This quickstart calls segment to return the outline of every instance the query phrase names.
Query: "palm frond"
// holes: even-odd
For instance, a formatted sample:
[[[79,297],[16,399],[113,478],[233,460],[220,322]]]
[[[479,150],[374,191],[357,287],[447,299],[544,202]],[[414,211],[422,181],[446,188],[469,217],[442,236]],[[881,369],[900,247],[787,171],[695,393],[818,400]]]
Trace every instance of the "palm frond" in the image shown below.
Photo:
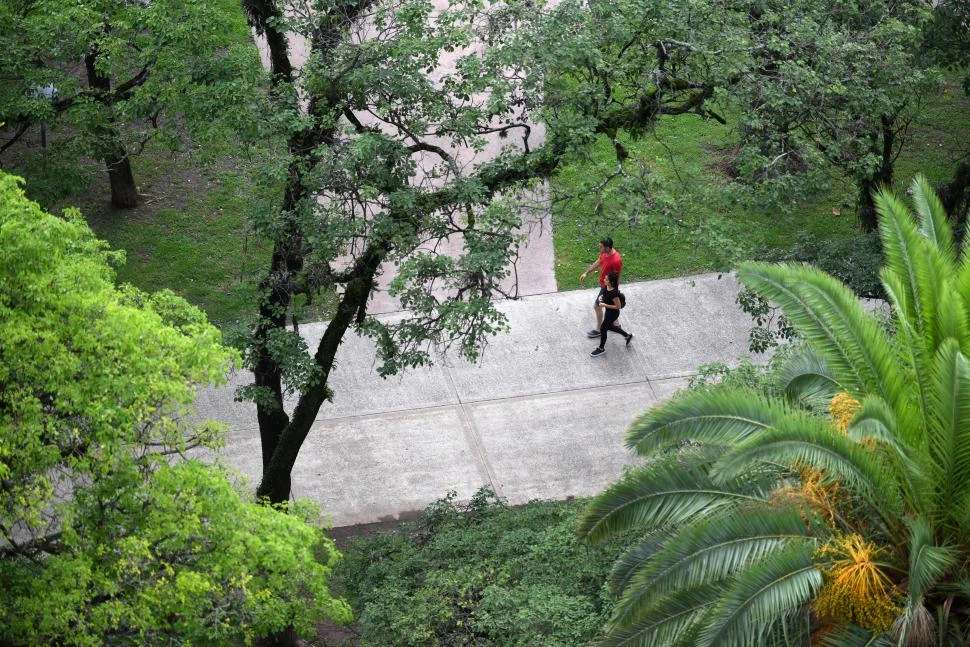
[[[627,473],[622,479],[594,498],[588,506],[577,530],[582,538],[593,543],[601,541],[618,532],[635,527],[647,529],[659,528],[688,521],[696,514],[705,513],[743,501],[764,501],[771,483],[759,482],[747,476],[714,484],[707,472],[709,460],[706,456],[699,460],[690,452],[665,458]]]
[[[739,279],[747,286],[780,306],[798,332],[813,346],[835,378],[851,394],[877,393],[892,403],[904,390],[904,383],[899,378],[891,341],[873,316],[866,312],[857,298],[846,286],[827,274],[808,266],[789,265],[785,266],[745,263],[738,272]]]
[[[891,629],[891,634],[899,647],[920,646],[933,644],[938,635],[938,628],[932,614],[920,601],[919,603],[908,603],[903,613],[897,617]]]
[[[952,265],[948,268],[945,260],[935,245],[922,236],[908,208],[892,192],[880,191],[875,196],[876,207],[879,214],[879,224],[885,259],[883,274],[894,273],[900,277],[906,296],[904,302],[907,309],[896,312],[911,322],[919,337],[925,340],[927,349],[933,354],[940,339],[939,323],[937,307],[942,281],[954,273]]]
[[[960,351],[956,341],[950,338],[942,344],[935,363],[934,382],[930,400],[935,415],[928,431],[929,452],[935,471],[937,520],[942,520],[951,516],[954,511],[959,511],[957,503],[970,486],[970,363]]]
[[[881,448],[887,453],[887,457],[895,463],[904,483],[904,488],[911,493],[912,499],[918,507],[930,503],[934,500],[934,481],[932,471],[928,469],[926,457],[920,449],[911,447],[903,437],[903,432],[900,428],[894,410],[879,396],[870,396],[862,401],[860,408],[848,430],[848,437],[853,441],[866,445],[875,445]]]
[[[665,403],[658,405],[637,419],[626,433],[625,445],[643,456],[651,456],[661,450],[689,441],[696,441],[712,445],[732,445],[771,426],[778,420],[789,414],[790,408],[784,403],[770,401],[756,391],[740,389],[716,389],[707,391],[689,391]]]
[[[790,544],[783,550],[771,553],[758,563],[739,574],[737,578],[729,582],[720,597],[719,603],[706,620],[696,643],[700,647],[755,647],[763,644],[765,635],[771,631],[775,623],[802,613],[805,605],[813,599],[823,584],[822,574],[813,563],[814,547],[809,544]]]
[[[920,229],[924,237],[932,242],[945,260],[950,268],[954,268],[956,263],[956,249],[950,223],[942,203],[934,191],[930,183],[924,175],[918,174],[913,180],[910,186],[915,210],[920,222]]]
[[[803,613],[788,615],[774,621],[763,637],[763,647],[800,647],[811,643],[811,616],[807,610]]]
[[[945,583],[941,583],[940,589],[945,593],[960,596],[966,599],[970,599],[970,572],[962,570],[949,581]]]
[[[948,277],[942,281],[943,285],[938,297],[937,310],[939,339],[942,341],[951,338],[957,341],[962,349],[970,349],[970,324],[968,324],[968,315],[961,297],[956,290],[951,279]]]
[[[910,556],[909,573],[910,583],[908,593],[907,608],[915,608],[923,603],[924,597],[939,580],[943,576],[957,566],[960,553],[956,548],[949,546],[940,546],[935,544],[931,527],[927,519],[918,516],[906,519],[910,534]]]
[[[915,413],[910,406],[908,397],[901,397],[893,402],[900,423],[897,428],[904,441],[912,447],[919,448],[925,441],[924,430],[929,423],[929,410],[926,389],[921,387],[930,381],[931,363],[926,341],[915,327],[913,321],[902,313],[909,309],[908,301],[912,297],[899,274],[888,271],[884,268],[881,272],[882,282],[888,298],[895,314],[897,338],[901,343],[899,350],[902,361],[897,362],[899,373],[904,375],[910,391],[920,399],[921,405]]]
[[[776,371],[776,385],[791,400],[813,409],[820,409],[826,406],[835,393],[846,390],[835,378],[828,369],[823,358],[808,344],[801,344]]]
[[[783,424],[747,441],[729,452],[712,467],[711,472],[715,482],[732,481],[762,462],[774,464],[807,466],[821,473],[826,482],[840,481],[851,490],[869,500],[891,526],[904,511],[899,495],[908,493],[900,491],[892,465],[864,446],[854,442],[820,419],[807,419],[796,425]]]
[[[870,396],[863,399],[857,412],[850,425],[848,432],[850,438],[859,441],[869,439],[892,448],[896,452],[904,453],[909,451],[908,446],[902,441],[895,412],[891,406],[882,398],[878,396]]]
[[[611,592],[615,596],[620,596],[628,586],[632,578],[643,566],[678,529],[671,527],[664,527],[655,529],[647,533],[621,555],[614,564],[608,579]]]
[[[821,528],[821,524],[807,524],[804,515],[809,513],[792,506],[782,508],[742,505],[700,517],[671,534],[668,539],[634,575],[627,590],[614,610],[614,617],[619,624],[628,624],[645,613],[657,601],[681,589],[689,589],[724,580],[791,542],[806,542],[815,544],[812,528]]]
[[[639,619],[636,623],[626,627],[617,626],[611,622],[607,626],[607,635],[595,643],[599,647],[690,647],[693,643],[697,625],[715,604],[722,590],[720,586],[711,585],[695,589],[678,591],[675,595],[666,598],[659,603],[650,615]]]
[[[962,253],[960,262],[957,271],[953,280],[953,288],[955,291],[966,317],[970,318],[970,245],[965,245]],[[970,354],[970,349],[961,342],[961,350],[966,354]],[[968,219],[967,228],[967,235],[970,236],[970,219]],[[970,238],[965,238],[965,240],[970,240]]]

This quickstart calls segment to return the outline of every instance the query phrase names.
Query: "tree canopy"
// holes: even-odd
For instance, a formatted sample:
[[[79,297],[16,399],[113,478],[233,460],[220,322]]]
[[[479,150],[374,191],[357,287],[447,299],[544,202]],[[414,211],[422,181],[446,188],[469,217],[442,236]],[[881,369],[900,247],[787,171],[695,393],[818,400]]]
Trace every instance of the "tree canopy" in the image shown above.
[[[185,452],[195,447],[215,449],[221,437],[217,425],[193,420],[191,410],[197,385],[222,381],[236,354],[221,345],[220,333],[207,323],[204,314],[170,292],[145,294],[130,286],[115,287],[113,265],[124,258],[96,238],[74,209],[60,217],[48,214],[24,197],[17,178],[0,174],[0,384],[0,641],[27,644],[146,644],[173,640],[227,645],[293,627],[306,633],[316,619],[348,617],[346,606],[329,595],[325,580],[338,553],[319,528],[319,513],[303,502],[294,507],[299,514],[282,515],[239,494],[227,469],[186,459]]]
[[[120,207],[135,207],[138,199],[128,156],[139,151],[152,137],[174,147],[187,127],[199,132],[212,125],[213,117],[244,105],[256,76],[256,61],[251,51],[238,43],[241,20],[231,1],[178,0],[69,2],[3,0],[0,4],[0,47],[4,52],[0,65],[4,83],[0,91],[0,121],[13,131],[0,152],[14,144],[30,126],[43,122],[60,131],[56,149],[61,155],[94,157],[105,162],[111,183],[113,205]]]
[[[422,1],[402,0],[318,3],[308,13],[295,4],[248,0],[245,4],[253,28],[266,39],[271,65],[273,111],[288,126],[286,155],[280,154],[271,176],[287,183],[280,200],[261,204],[254,220],[257,230],[274,241],[273,259],[263,279],[259,321],[245,342],[247,363],[255,372],[255,383],[241,393],[257,403],[265,473],[258,492],[280,502],[289,495],[289,474],[321,403],[332,395],[327,382],[341,339],[353,328],[376,339],[383,375],[431,361],[431,347],[454,347],[471,359],[505,323],[493,302],[516,256],[521,226],[521,194],[570,155],[578,155],[595,134],[643,130],[661,114],[708,114],[706,102],[713,94],[712,70],[681,64],[686,55],[700,48],[677,39],[702,28],[710,46],[715,32],[685,6],[654,6],[662,21],[635,3],[604,11],[571,1],[552,7],[528,1],[484,6],[476,2],[454,2],[441,11]],[[311,351],[287,324],[305,301],[321,295],[336,297],[337,308],[317,348]],[[394,323],[367,316],[368,301],[380,274],[393,263],[397,274],[389,289],[409,314]],[[307,42],[310,56],[298,74],[287,48],[287,34]],[[468,163],[489,136],[499,135],[500,153],[492,159]],[[447,241],[461,241],[456,257],[435,253]],[[292,415],[283,410],[284,394],[299,393]],[[713,68],[723,60],[712,45],[706,53]],[[541,124],[545,140],[529,137]]]

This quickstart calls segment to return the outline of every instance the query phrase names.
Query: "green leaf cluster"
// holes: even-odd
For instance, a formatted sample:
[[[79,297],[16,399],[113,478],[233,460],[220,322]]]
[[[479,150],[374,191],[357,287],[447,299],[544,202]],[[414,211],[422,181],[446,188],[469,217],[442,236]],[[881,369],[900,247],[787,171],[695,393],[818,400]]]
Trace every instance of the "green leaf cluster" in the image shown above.
[[[426,509],[417,521],[390,532],[359,539],[348,546],[335,574],[334,586],[342,586],[357,611],[362,645],[429,647],[435,645],[584,645],[598,632],[613,603],[603,582],[622,545],[622,539],[593,549],[578,543],[573,530],[582,508],[578,502],[534,502],[510,509],[487,488],[480,490],[469,504],[459,506],[453,493]]]
[[[328,593],[327,578],[338,554],[319,526],[319,511],[301,503],[288,516],[240,495],[227,469],[186,458],[194,447],[217,448],[223,429],[195,418],[191,409],[198,385],[223,382],[237,354],[221,345],[221,336],[201,312],[170,292],[146,294],[130,286],[115,287],[113,265],[124,258],[97,239],[74,209],[57,218],[24,197],[18,178],[0,173],[0,420],[0,641],[18,644],[156,644],[164,642],[232,644],[292,628],[307,635],[320,618],[348,619],[348,607]]]
[[[247,31],[241,14],[231,0],[154,0],[147,2],[100,0],[90,2],[43,0],[28,2],[0,1],[0,46],[6,54],[0,61],[0,73],[6,81],[0,89],[0,118],[8,127],[45,122],[60,135],[53,143],[55,151],[73,159],[83,156],[99,158],[121,144],[127,149],[137,150],[151,137],[174,149],[180,146],[187,128],[202,139],[229,123],[241,130],[245,124],[244,114],[261,75],[254,50],[238,37]],[[109,81],[106,91],[91,87],[84,59],[90,56],[94,71]],[[53,97],[40,91],[50,87]]]

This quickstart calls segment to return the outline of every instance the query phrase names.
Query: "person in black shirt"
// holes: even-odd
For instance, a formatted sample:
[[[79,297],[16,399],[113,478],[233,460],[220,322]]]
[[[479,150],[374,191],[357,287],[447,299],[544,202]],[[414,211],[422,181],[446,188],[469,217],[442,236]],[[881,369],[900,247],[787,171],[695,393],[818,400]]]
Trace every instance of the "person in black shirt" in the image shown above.
[[[620,312],[621,302],[617,285],[618,277],[618,272],[609,272],[604,276],[605,288],[598,304],[599,308],[603,309],[603,320],[600,330],[600,342],[598,347],[591,352],[591,357],[598,357],[605,354],[605,344],[608,332],[612,331],[622,334],[626,340],[628,346],[634,334],[625,332],[617,322]]]

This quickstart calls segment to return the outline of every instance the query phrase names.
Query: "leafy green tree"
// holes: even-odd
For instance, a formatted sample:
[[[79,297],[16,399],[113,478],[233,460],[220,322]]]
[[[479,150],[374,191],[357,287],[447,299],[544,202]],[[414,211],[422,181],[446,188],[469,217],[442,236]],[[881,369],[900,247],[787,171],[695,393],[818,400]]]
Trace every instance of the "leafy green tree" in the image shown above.
[[[310,13],[291,3],[251,0],[243,2],[252,28],[266,40],[270,60],[272,117],[265,120],[268,129],[283,127],[287,146],[263,177],[285,185],[281,198],[256,205],[253,222],[257,231],[273,243],[272,261],[262,278],[258,321],[240,342],[256,380],[239,395],[256,402],[264,474],[257,493],[281,504],[289,497],[291,470],[322,403],[332,396],[328,383],[340,342],[352,328],[376,339],[382,376],[431,361],[431,347],[456,347],[463,356],[474,359],[490,336],[502,330],[505,321],[493,305],[518,249],[519,193],[572,156],[583,156],[593,137],[606,136],[614,142],[619,170],[592,183],[624,182],[633,204],[652,189],[649,168],[632,159],[617,136],[622,132],[642,135],[663,115],[721,119],[713,103],[764,63],[755,58],[766,41],[753,38],[749,4],[620,2],[604,5],[567,1],[552,7],[525,1],[486,7],[460,1],[439,12],[418,0],[367,0],[317,3]],[[391,323],[366,316],[380,274],[393,264],[397,275],[389,288],[410,315]],[[302,306],[317,299],[337,305],[316,349],[309,348],[290,324],[303,318]],[[484,136],[497,133],[507,145],[496,159],[468,165],[469,154],[484,146]],[[299,71],[291,60],[288,36],[306,43],[310,55]],[[463,240],[463,253],[454,258],[433,251],[448,241]],[[529,133],[540,124],[545,128],[545,141],[529,140]],[[291,413],[283,407],[288,395],[297,396]]]
[[[930,56],[941,65],[955,71],[964,73],[963,90],[965,94],[970,95],[970,72],[965,71],[970,63],[970,4],[957,0],[945,0],[934,3],[933,19],[927,27],[924,41]],[[970,150],[956,161],[950,180],[944,183],[937,189],[944,206],[953,221],[957,233],[962,233],[970,207]]]
[[[966,645],[970,623],[970,418],[966,409],[970,400],[970,253],[957,251],[947,217],[925,178],[913,182],[915,216],[893,195],[883,190],[876,197],[885,256],[882,279],[892,311],[891,333],[842,283],[808,266],[745,265],[738,274],[745,284],[779,305],[808,344],[780,373],[784,398],[736,388],[698,390],[649,411],[629,429],[626,445],[652,460],[601,494],[589,508],[580,528],[584,537],[595,542],[632,527],[646,533],[616,564],[612,582],[621,596],[603,644],[644,645],[780,645],[816,643],[836,645]]]
[[[485,7],[476,2],[457,2],[440,12],[422,0],[366,0],[316,3],[309,15],[298,6],[264,0],[246,0],[244,6],[254,31],[266,38],[272,75],[273,126],[286,125],[287,150],[266,176],[286,183],[281,199],[259,205],[254,227],[274,243],[271,265],[262,280],[258,322],[242,342],[256,381],[240,394],[257,404],[264,474],[257,493],[279,503],[289,498],[291,469],[322,403],[331,396],[329,380],[338,346],[352,327],[376,339],[384,375],[431,361],[431,347],[456,347],[464,357],[475,358],[489,337],[503,329],[504,320],[493,304],[518,250],[519,194],[600,133],[613,137],[621,130],[642,132],[658,115],[703,113],[713,90],[704,74],[692,75],[682,61],[691,48],[662,36],[704,27],[712,39],[716,30],[683,5],[653,7],[664,18],[647,34],[655,20],[635,3],[593,10],[581,2],[564,2],[552,8],[529,1]],[[309,349],[288,323],[302,318],[300,307],[321,296],[336,301],[335,311],[316,349]],[[411,315],[393,323],[366,316],[381,271],[393,263],[398,274],[389,288]],[[469,154],[481,148],[489,134],[499,134],[507,145],[495,159],[475,165],[468,164]],[[309,58],[297,74],[288,49],[287,35],[301,37],[309,45]],[[463,240],[464,248],[456,258],[433,251],[448,240]],[[657,82],[643,88],[648,64],[657,68]],[[528,138],[538,123],[545,126],[544,142]],[[291,415],[283,407],[285,395],[297,394]],[[457,52],[456,60],[445,65],[442,58]],[[710,63],[719,61],[711,46]]]
[[[872,193],[884,186],[892,186],[894,164],[906,142],[907,128],[920,109],[919,97],[938,87],[939,77],[922,51],[923,29],[932,16],[930,4],[923,1],[850,3],[812,0],[789,2],[757,1],[744,4],[750,18],[749,32],[752,42],[743,73],[728,91],[742,104],[739,170],[749,180],[802,187],[820,179],[812,176],[835,167],[858,185],[858,214],[864,230],[875,231],[877,222]]]
[[[295,506],[297,515],[281,515],[240,496],[227,469],[184,458],[188,449],[217,447],[221,431],[211,423],[193,421],[190,408],[198,385],[222,381],[236,354],[221,345],[219,332],[207,323],[204,314],[170,292],[145,294],[129,286],[115,287],[112,266],[123,258],[96,238],[74,209],[57,218],[26,199],[15,177],[0,173],[0,414],[0,642],[16,644],[236,644],[290,628],[309,634],[316,619],[349,617],[346,606],[327,592],[327,577],[339,553],[314,523],[320,514],[303,502]]]
[[[258,65],[251,50],[239,47],[240,17],[230,1],[204,2],[200,0],[99,0],[92,2],[48,0],[1,0],[0,5],[0,47],[5,52],[0,62],[0,76],[5,80],[0,91],[0,121],[15,130],[0,148],[0,152],[12,145],[33,125],[44,122],[64,132],[64,155],[92,157],[104,161],[110,181],[112,205],[133,208],[139,201],[129,155],[140,150],[153,137],[175,146],[186,124],[200,130],[209,126],[213,115],[224,112],[226,104],[243,104]]]
[[[933,3],[933,19],[927,26],[924,42],[927,51],[942,64],[957,70],[965,68],[970,64],[970,6],[959,0],[941,0]],[[970,74],[964,78],[964,89],[970,94]]]

